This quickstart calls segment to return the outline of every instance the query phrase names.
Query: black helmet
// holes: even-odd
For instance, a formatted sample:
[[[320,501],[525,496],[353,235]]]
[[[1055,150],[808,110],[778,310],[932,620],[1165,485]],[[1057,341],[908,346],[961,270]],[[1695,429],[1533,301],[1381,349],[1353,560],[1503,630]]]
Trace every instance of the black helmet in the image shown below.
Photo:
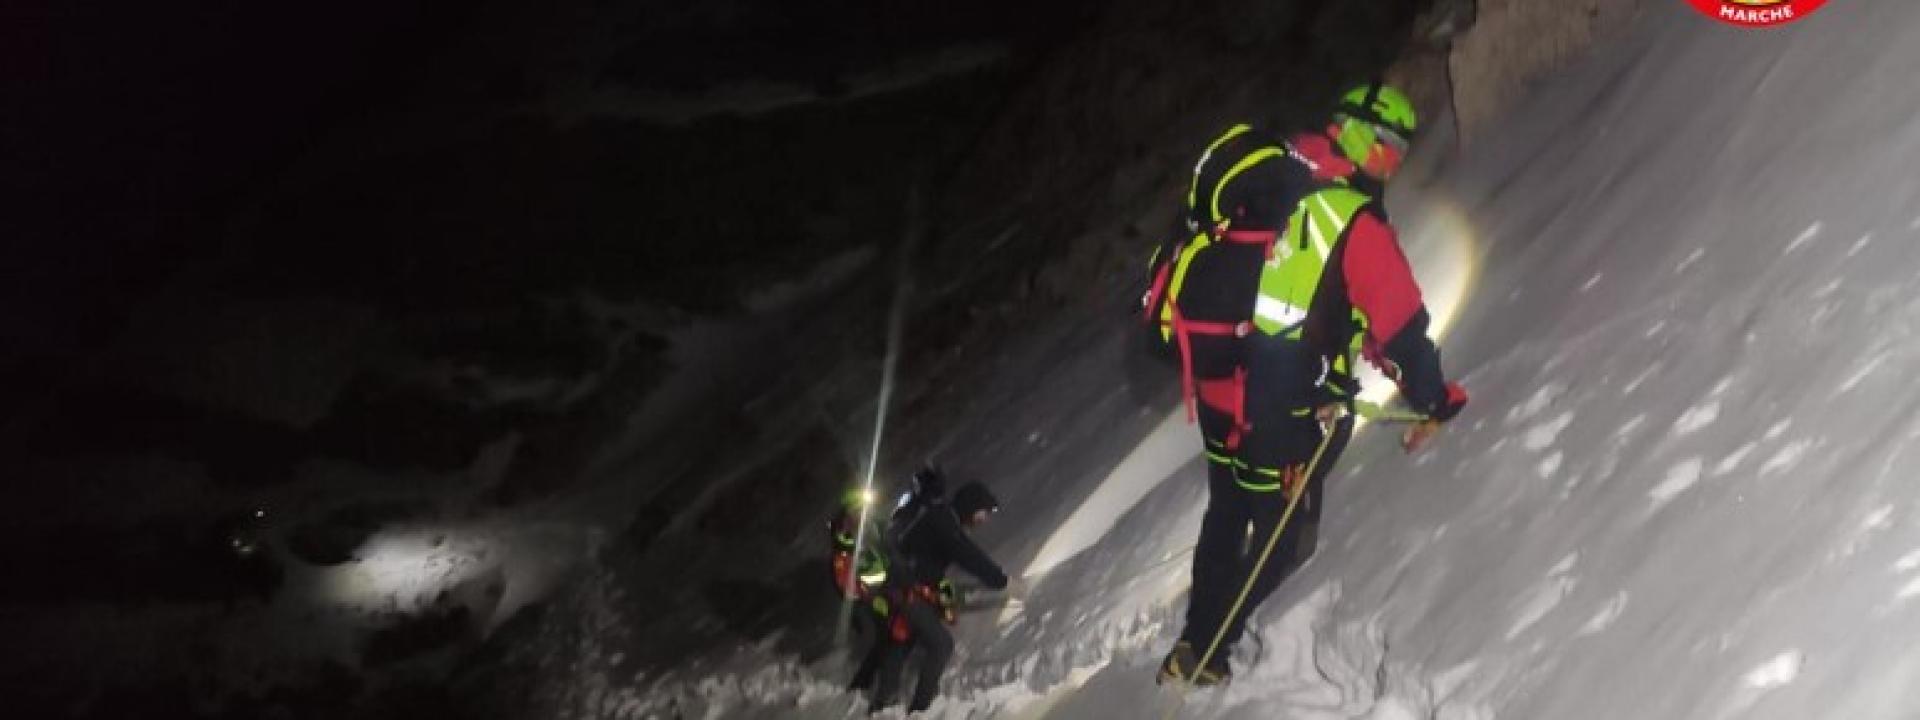
[[[912,495],[924,501],[938,501],[946,495],[945,476],[938,466],[930,462],[912,476]]]
[[[970,516],[979,511],[984,510],[990,513],[999,511],[999,502],[985,485],[977,481],[971,481],[961,486],[957,491],[951,504],[956,513],[962,517]]]

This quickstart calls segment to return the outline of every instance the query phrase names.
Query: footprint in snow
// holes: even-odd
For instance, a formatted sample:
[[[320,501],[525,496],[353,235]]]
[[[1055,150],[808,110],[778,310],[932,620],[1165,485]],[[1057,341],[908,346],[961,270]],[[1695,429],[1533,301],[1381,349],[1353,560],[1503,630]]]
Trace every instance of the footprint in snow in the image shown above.
[[[1649,491],[1649,496],[1653,503],[1653,509],[1658,509],[1675,497],[1693,486],[1699,480],[1704,462],[1698,458],[1690,458],[1670,468],[1665,478],[1657,485]]]
[[[1917,596],[1920,596],[1920,578],[1913,578],[1902,586],[1896,595],[1896,599],[1902,601],[1910,600]]]
[[[1755,706],[1767,695],[1780,688],[1793,682],[1798,676],[1804,661],[1804,655],[1796,649],[1789,649],[1753,667],[1742,676],[1742,686],[1725,699],[1720,709],[1713,717],[1726,719],[1751,717]]]
[[[1840,279],[1836,278],[1818,288],[1812,293],[1812,297],[1817,300],[1824,300],[1843,287],[1843,283]]]
[[[1883,530],[1891,526],[1891,519],[1894,512],[1894,506],[1889,504],[1880,506],[1863,518],[1860,527],[1862,531],[1870,532]]]
[[[1808,242],[1816,238],[1819,234],[1822,228],[1822,223],[1818,222],[1814,222],[1791,241],[1782,252],[1783,255],[1792,253]]]
[[[1585,473],[1575,473],[1562,485],[1560,496],[1561,501],[1569,499],[1574,492],[1582,485],[1585,479]]]
[[[1757,666],[1748,672],[1744,678],[1748,687],[1762,690],[1776,688],[1794,682],[1803,664],[1804,656],[1797,650],[1788,650]]]
[[[1644,369],[1624,385],[1621,390],[1621,395],[1629,395],[1636,391],[1640,386],[1655,375],[1662,368],[1657,362]]]
[[[1562,557],[1549,571],[1549,575],[1562,575],[1570,571],[1578,561],[1579,554],[1575,552]]]
[[[1563,413],[1551,420],[1534,426],[1528,430],[1523,439],[1523,446],[1530,451],[1538,451],[1543,450],[1550,446],[1556,441],[1558,436],[1571,422],[1574,418],[1574,413],[1570,411]]]
[[[1853,371],[1840,385],[1835,395],[1845,393],[1853,389],[1879,369],[1890,357],[1891,353],[1883,351],[1875,354],[1857,367]]]
[[[1757,448],[1757,444],[1749,441],[1722,458],[1713,469],[1713,476],[1723,476],[1733,471]]]
[[[1904,555],[1893,563],[1892,570],[1897,573],[1907,574],[1920,569],[1920,548],[1916,548]],[[1896,601],[1906,601],[1920,595],[1920,577],[1912,577],[1897,592],[1895,597]]]
[[[1790,470],[1797,465],[1813,443],[1805,438],[1791,442],[1776,452],[1764,462],[1760,470],[1761,475],[1767,475],[1783,471]]]
[[[1613,434],[1614,440],[1623,442],[1629,439],[1632,434],[1646,421],[1646,414],[1636,414],[1616,428]]]
[[[1629,600],[1629,593],[1623,590],[1612,596],[1604,606],[1580,628],[1577,634],[1581,636],[1589,636],[1602,632],[1611,626],[1623,613]]]
[[[1720,410],[1720,403],[1716,400],[1710,400],[1704,403],[1691,407],[1680,416],[1673,427],[1677,436],[1688,435],[1716,421]]]
[[[1784,433],[1791,425],[1791,419],[1782,419],[1772,424],[1765,433],[1764,438],[1770,440],[1775,439]]]
[[[1674,270],[1675,273],[1683,273],[1690,267],[1704,257],[1705,252],[1703,247],[1695,247],[1689,254],[1678,263]]]
[[[1710,398],[1717,398],[1721,396],[1733,386],[1733,378],[1729,377],[1724,377],[1717,382],[1708,394]]]
[[[1556,450],[1547,456],[1538,463],[1536,468],[1539,475],[1542,479],[1549,479],[1553,477],[1560,467],[1564,458],[1563,453]]]
[[[1896,572],[1904,573],[1913,571],[1920,568],[1920,549],[1915,549],[1902,556],[1894,563],[1893,568]]]
[[[1539,387],[1524,403],[1509,410],[1506,420],[1510,426],[1519,424],[1531,419],[1552,404],[1564,391],[1564,387],[1557,383],[1550,382]]]
[[[1577,552],[1566,555],[1550,569],[1546,578],[1528,593],[1505,637],[1511,641],[1551,613],[1573,591],[1579,580],[1570,574],[1579,557]]]
[[[1876,534],[1892,527],[1892,519],[1895,509],[1893,505],[1887,504],[1878,507],[1863,517],[1853,533],[1828,554],[1827,561],[1831,563],[1850,558],[1869,545]]]
[[[1430,681],[1434,697],[1441,698],[1452,698],[1472,680],[1480,675],[1478,662],[1466,661],[1457,665],[1433,674]],[[1455,712],[1451,713],[1441,713],[1441,716],[1450,718],[1459,717],[1462,713]],[[1491,714],[1485,716],[1486,720],[1491,720]],[[1467,720],[1464,716],[1461,720]]]

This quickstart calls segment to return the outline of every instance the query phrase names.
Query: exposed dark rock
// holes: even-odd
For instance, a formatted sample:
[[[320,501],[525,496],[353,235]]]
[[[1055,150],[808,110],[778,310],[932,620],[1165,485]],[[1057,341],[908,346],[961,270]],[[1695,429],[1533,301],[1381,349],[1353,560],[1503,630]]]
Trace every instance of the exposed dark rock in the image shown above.
[[[796,564],[786,571],[771,577],[720,579],[706,582],[701,595],[734,636],[746,642],[762,641],[778,632],[782,634],[775,646],[776,652],[797,654],[804,661],[811,661],[829,650],[844,603],[831,590],[829,569],[824,559],[814,558]],[[869,611],[856,603],[852,612]]]
[[[76,603],[97,603],[136,608],[159,603],[210,603],[232,607],[240,603],[268,602],[283,582],[284,570],[267,544],[267,530],[259,526],[249,510],[217,518],[174,517],[153,519],[134,526],[74,522],[6,533],[0,544],[27,551],[11,553],[9,563],[17,577],[30,580],[34,591],[9,593],[0,605],[27,606],[57,606]],[[243,551],[235,542],[250,544],[254,551]]]
[[[286,535],[286,548],[290,554],[308,563],[318,565],[334,565],[357,559],[356,553],[371,535],[389,524],[418,519],[431,509],[431,504],[425,501],[359,501],[334,509],[318,519],[297,524]]]
[[[426,389],[398,384],[379,375],[363,375],[345,389],[332,412],[313,428],[315,449],[333,457],[349,458],[375,469],[398,470],[419,469],[449,471],[465,467],[482,447],[506,434],[521,419],[511,412],[497,409],[475,412],[459,403]]]
[[[361,664],[368,669],[378,669],[391,664],[421,657],[439,651],[452,649],[459,643],[476,639],[475,621],[469,608],[458,603],[438,603],[423,612],[401,616],[391,626],[375,631],[366,639],[361,652]]]
[[[216,483],[243,488],[275,485],[289,479],[292,464],[308,451],[301,433],[286,426],[175,398],[128,384],[111,382],[95,384],[57,371],[28,371],[9,379],[22,396],[32,397],[31,387],[38,382],[60,388],[59,402],[46,404],[35,417],[14,423],[5,439],[16,458],[97,458],[155,453],[201,463]]]

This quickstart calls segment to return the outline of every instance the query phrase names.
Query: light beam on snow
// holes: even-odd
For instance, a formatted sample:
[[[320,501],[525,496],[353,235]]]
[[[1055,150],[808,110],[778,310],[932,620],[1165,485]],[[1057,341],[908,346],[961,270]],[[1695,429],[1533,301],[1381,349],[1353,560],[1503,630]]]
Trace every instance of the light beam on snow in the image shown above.
[[[482,557],[486,552],[484,544],[465,537],[450,537],[448,533],[424,530],[397,531],[383,530],[372,535],[354,554],[357,560],[329,567],[322,571],[320,583],[324,600],[337,605],[359,609],[415,612],[430,604],[443,592],[457,586],[489,568]]]
[[[1108,531],[1116,520],[1164,479],[1195,458],[1200,450],[1193,429],[1189,428],[1184,407],[1178,407],[1172,412],[1113,469],[1090,496],[1055,530],[1029,564],[1024,574],[1030,576],[1044,573],[1089,547]]]
[[[1029,577],[1045,573],[1094,544],[1111,529],[1114,523],[1157,485],[1199,455],[1198,429],[1189,428],[1184,407],[1177,407],[1119,463],[1075,511],[1049,537],[1023,573]],[[1467,297],[1478,270],[1472,229],[1464,214],[1450,203],[1433,202],[1404,226],[1402,243],[1421,286],[1430,317],[1430,332],[1436,340],[1443,338]],[[1394,385],[1368,365],[1362,368],[1363,398],[1382,404],[1395,395]]]
[[[1437,342],[1443,340],[1466,301],[1478,274],[1477,248],[1471,225],[1465,215],[1457,206],[1445,201],[1433,201],[1422,205],[1411,221],[1402,226],[1401,244],[1416,275],[1430,318],[1429,334]],[[1397,390],[1393,383],[1369,364],[1362,362],[1358,377],[1363,388],[1360,398],[1383,405],[1395,397]],[[1460,368],[1445,368],[1451,376],[1460,375]],[[1356,428],[1364,423],[1364,419],[1356,419]]]

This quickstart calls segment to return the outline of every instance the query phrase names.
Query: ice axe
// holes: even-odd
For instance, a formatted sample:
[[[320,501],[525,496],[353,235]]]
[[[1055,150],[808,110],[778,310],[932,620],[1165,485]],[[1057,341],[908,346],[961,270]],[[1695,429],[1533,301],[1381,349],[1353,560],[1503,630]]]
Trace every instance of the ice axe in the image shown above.
[[[1411,453],[1423,446],[1440,429],[1440,422],[1420,413],[1406,410],[1389,409],[1380,404],[1356,398],[1353,402],[1354,413],[1362,418],[1375,422],[1404,424],[1407,428],[1403,431],[1401,441],[1404,449]]]
[[[1354,413],[1360,417],[1372,422],[1403,423],[1407,424],[1425,422],[1431,420],[1428,416],[1414,411],[1390,409],[1381,404],[1368,401],[1363,399],[1355,398],[1353,402]]]

